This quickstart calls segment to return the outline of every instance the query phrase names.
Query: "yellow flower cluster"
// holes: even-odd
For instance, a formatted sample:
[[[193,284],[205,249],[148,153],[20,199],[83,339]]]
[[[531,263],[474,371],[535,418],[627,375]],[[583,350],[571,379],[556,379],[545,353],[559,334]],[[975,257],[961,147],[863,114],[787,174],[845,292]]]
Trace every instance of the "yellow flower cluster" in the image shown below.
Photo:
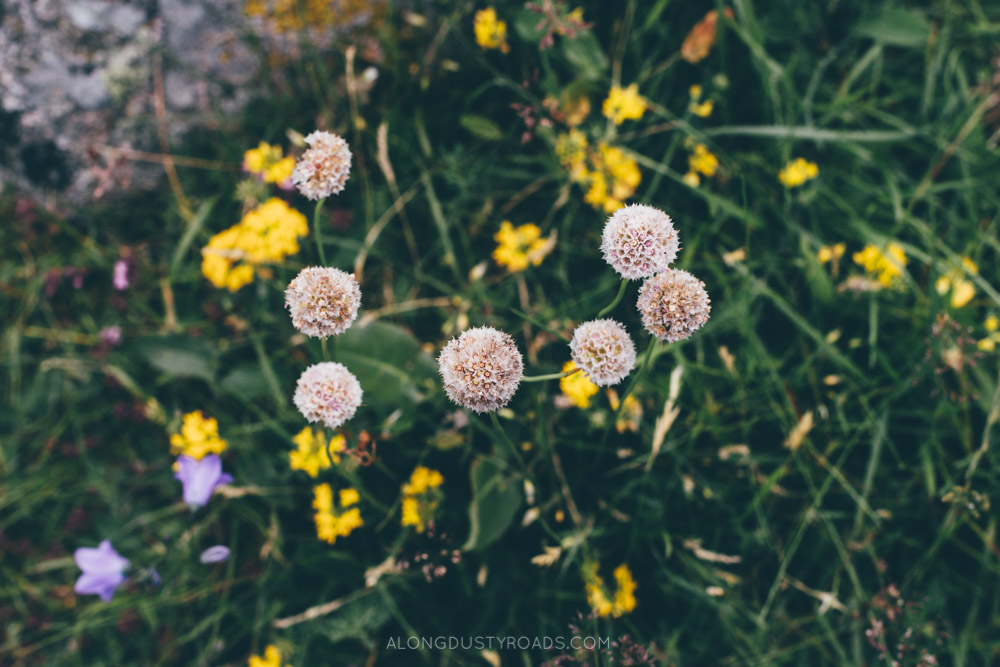
[[[879,284],[885,288],[893,286],[902,274],[902,270],[908,262],[905,252],[902,247],[895,243],[889,242],[886,252],[874,245],[869,244],[862,251],[854,253],[852,257],[854,262],[864,268],[866,272],[875,276]]]
[[[507,23],[498,19],[496,11],[493,6],[476,12],[474,19],[474,31],[477,44],[484,50],[493,49],[498,49],[503,53],[508,53],[510,49],[506,39]]]
[[[346,448],[346,438],[341,434],[337,434],[328,442],[325,438],[323,432],[307,426],[293,438],[293,443],[297,445],[299,449],[289,452],[289,458],[290,468],[294,470],[302,470],[314,478],[318,475],[319,471],[330,468],[332,464],[339,464],[341,459],[337,454]],[[332,462],[330,455],[330,451],[334,452]]]
[[[557,137],[555,151],[563,167],[569,172],[570,180],[588,188],[584,200],[596,209],[611,213],[624,206],[623,200],[632,196],[641,180],[641,175],[636,161],[626,155],[622,149],[602,142],[592,151],[586,137],[582,132],[574,129],[562,134]]]
[[[263,657],[255,656],[251,656],[248,661],[248,667],[281,667],[282,660],[280,652],[276,646],[269,644],[266,648]],[[284,667],[291,667],[289,664]]]
[[[273,146],[265,142],[260,142],[257,148],[248,150],[244,154],[243,166],[250,173],[259,176],[265,183],[282,184],[289,181],[295,166],[295,160],[290,156],[284,157],[281,146]]]
[[[602,106],[602,114],[613,121],[615,125],[619,125],[626,120],[636,120],[641,119],[647,107],[647,102],[638,92],[638,84],[634,83],[625,88],[618,86],[613,86]]]
[[[844,254],[846,250],[846,245],[843,243],[837,243],[837,244],[826,246],[822,246],[817,253],[817,260],[822,264],[829,263],[836,263]]]
[[[787,188],[793,188],[799,186],[812,179],[818,177],[818,166],[814,163],[806,161],[804,158],[799,157],[784,166],[779,174],[779,181]]]
[[[199,460],[210,454],[220,454],[228,448],[228,442],[218,436],[218,421],[214,418],[206,418],[200,410],[183,415],[181,431],[170,436],[171,453],[175,455],[184,455]]]
[[[538,266],[549,253],[555,248],[555,231],[547,237],[543,238],[539,227],[531,222],[515,228],[509,221],[503,221],[500,229],[494,236],[494,240],[499,244],[493,253],[493,257],[498,264],[505,267],[511,273],[523,271],[530,265]]]
[[[569,399],[572,404],[582,409],[590,408],[590,398],[599,391],[598,386],[592,382],[586,374],[577,368],[576,363],[571,360],[565,363],[562,369],[562,373],[574,372],[561,378],[559,384],[561,392]]]
[[[978,341],[977,345],[980,350],[988,352],[995,350],[998,342],[1000,342],[1000,319],[995,315],[989,315],[984,322],[984,327],[988,333],[988,336]]]
[[[718,168],[719,162],[717,157],[703,144],[697,143],[692,148],[692,152],[688,158],[689,169],[682,179],[684,183],[692,187],[697,187],[700,183],[699,173],[710,178],[714,176]]]
[[[699,101],[702,95],[702,86],[695,84],[690,87],[689,92],[691,99],[689,109],[692,114],[699,117],[706,118],[710,116],[714,108],[714,102],[710,99],[703,101]]]
[[[233,293],[252,281],[256,265],[282,261],[285,257],[299,252],[298,238],[309,233],[305,216],[290,207],[280,198],[271,198],[266,202],[246,213],[240,223],[212,237],[202,252],[202,273],[216,288],[226,288]]]
[[[328,483],[314,487],[314,495],[313,508],[317,510],[314,516],[318,538],[333,545],[338,537],[346,537],[355,529],[364,525],[359,508],[351,506],[358,504],[360,500],[359,492],[351,487],[339,490],[339,508],[334,503],[332,489]]]
[[[433,520],[434,514],[440,502],[441,493],[438,489],[443,483],[444,479],[440,472],[420,465],[413,472],[408,482],[403,485],[402,490],[403,496],[401,526],[414,526],[418,534],[425,531],[427,523]]]
[[[632,611],[636,606],[636,600],[634,594],[636,585],[631,573],[626,564],[621,564],[613,573],[616,583],[616,589],[612,598],[609,594],[603,580],[598,573],[598,564],[592,561],[584,564],[582,569],[588,601],[595,614],[602,617],[612,616],[616,618]]]
[[[950,303],[953,308],[961,308],[968,304],[974,297],[976,292],[974,283],[966,277],[966,273],[970,275],[978,275],[978,265],[970,258],[966,256],[961,258],[961,267],[954,267],[946,274],[938,278],[935,284],[935,288],[939,295],[943,295],[951,291]]]

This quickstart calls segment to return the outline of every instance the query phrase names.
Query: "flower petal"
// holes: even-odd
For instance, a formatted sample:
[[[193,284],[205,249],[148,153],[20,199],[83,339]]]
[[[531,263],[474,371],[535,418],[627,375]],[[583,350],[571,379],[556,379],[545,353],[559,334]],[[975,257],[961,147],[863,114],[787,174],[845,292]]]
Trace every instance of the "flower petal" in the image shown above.
[[[103,540],[97,548],[78,548],[74,553],[74,558],[78,566],[84,573],[97,575],[120,573],[129,565],[129,561],[118,554],[113,548],[109,540]]]
[[[80,576],[76,582],[74,587],[74,591],[79,594],[91,595],[94,594],[98,595],[106,602],[110,601],[114,591],[125,579],[124,575],[120,572],[117,573],[96,575],[85,573]]]
[[[183,497],[185,502],[194,506],[203,506],[207,503],[222,475],[222,469],[221,459],[215,454],[206,456],[200,461],[192,461],[186,464],[183,460],[179,460],[181,468],[176,476],[183,482]]]

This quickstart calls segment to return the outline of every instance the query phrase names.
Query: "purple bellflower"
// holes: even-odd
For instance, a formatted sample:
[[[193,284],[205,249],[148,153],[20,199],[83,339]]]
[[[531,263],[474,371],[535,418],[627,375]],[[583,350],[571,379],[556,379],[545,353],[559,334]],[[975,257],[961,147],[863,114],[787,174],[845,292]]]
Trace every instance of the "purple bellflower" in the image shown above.
[[[78,548],[73,555],[77,565],[83,572],[76,582],[74,589],[76,593],[86,595],[95,594],[100,596],[103,601],[108,602],[112,599],[114,591],[125,579],[123,572],[129,565],[129,560],[122,557],[115,551],[109,540],[103,540],[97,548]]]
[[[194,508],[206,505],[215,489],[218,485],[233,482],[233,477],[222,472],[222,465],[220,457],[214,454],[204,456],[200,461],[185,455],[178,457],[177,462],[178,468],[174,477],[183,483],[183,498],[186,503]]]

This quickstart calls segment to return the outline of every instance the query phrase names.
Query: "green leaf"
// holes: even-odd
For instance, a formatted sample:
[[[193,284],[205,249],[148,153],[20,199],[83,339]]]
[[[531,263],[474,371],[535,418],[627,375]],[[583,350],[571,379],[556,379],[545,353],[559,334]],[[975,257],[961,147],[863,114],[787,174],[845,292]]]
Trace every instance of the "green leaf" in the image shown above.
[[[268,393],[268,382],[259,364],[247,363],[236,367],[220,381],[219,388],[223,391],[240,395],[250,398],[256,398]]]
[[[387,414],[399,408],[411,407],[423,401],[426,393],[425,387],[436,377],[437,371],[435,361],[422,350],[422,345],[411,333],[397,325],[379,322],[373,322],[363,327],[354,326],[336,338],[334,359],[344,364],[355,374],[362,386],[365,404]]]
[[[581,78],[593,81],[601,79],[608,66],[608,60],[597,39],[590,31],[580,33],[576,38],[561,40],[564,55],[571,64],[576,67]]]
[[[924,45],[929,38],[931,29],[930,23],[922,13],[917,11],[899,8],[882,8],[855,26],[855,33],[860,36],[868,37],[885,44],[911,47]]]
[[[203,379],[210,383],[214,380],[215,356],[211,347],[203,339],[180,335],[167,335],[165,336],[150,336],[137,340],[135,344],[138,351],[153,367],[174,378],[191,377]]]
[[[479,458],[471,465],[471,474],[473,497],[469,507],[470,534],[462,550],[481,549],[496,541],[508,527],[517,513],[521,503],[521,492],[518,476],[508,474],[489,459]]]
[[[503,138],[503,134],[501,128],[493,121],[485,117],[471,114],[466,114],[459,117],[459,122],[465,129],[478,138],[489,141],[496,141]]]
[[[176,248],[171,261],[168,272],[168,276],[172,277],[181,263],[189,247],[198,233],[202,228],[218,198],[219,197],[211,197],[202,204],[190,221],[183,235]]]

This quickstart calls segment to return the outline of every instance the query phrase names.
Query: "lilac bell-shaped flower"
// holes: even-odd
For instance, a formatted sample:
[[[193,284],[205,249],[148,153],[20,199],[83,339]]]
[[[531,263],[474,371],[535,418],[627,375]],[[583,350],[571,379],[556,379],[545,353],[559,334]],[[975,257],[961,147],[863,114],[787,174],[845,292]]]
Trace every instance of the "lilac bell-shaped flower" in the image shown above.
[[[206,505],[215,489],[218,485],[233,482],[232,476],[222,472],[222,465],[220,457],[211,453],[200,460],[184,455],[178,457],[175,478],[183,483],[183,498],[186,503],[194,508]]]
[[[115,551],[109,540],[103,540],[97,548],[78,548],[74,553],[74,558],[78,566],[83,572],[76,582],[74,587],[75,593],[87,595],[95,594],[100,596],[103,601],[108,602],[112,599],[114,590],[126,579],[123,572],[129,565],[129,560],[122,557]]]

